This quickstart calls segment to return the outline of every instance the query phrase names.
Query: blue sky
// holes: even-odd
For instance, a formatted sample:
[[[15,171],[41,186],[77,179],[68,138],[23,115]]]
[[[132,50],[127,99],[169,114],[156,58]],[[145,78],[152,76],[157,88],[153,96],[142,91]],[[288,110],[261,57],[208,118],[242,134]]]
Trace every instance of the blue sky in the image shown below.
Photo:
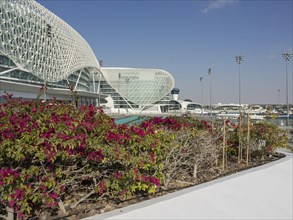
[[[155,68],[163,69],[171,73],[175,80],[175,86],[180,89],[179,99],[189,98],[197,102],[201,101],[200,77],[203,76],[203,104],[209,104],[210,90],[210,80],[208,76],[208,68],[212,68],[211,84],[212,88],[212,103],[238,103],[239,95],[239,78],[238,65],[235,61],[235,56],[241,54],[246,55],[241,65],[241,103],[279,103],[286,103],[286,65],[281,53],[287,51],[292,51],[293,39],[292,20],[293,0],[250,0],[186,1],[124,0],[117,1],[111,0],[36,0],[41,4],[61,18],[79,32],[91,46],[98,59],[102,59],[104,67],[122,67]],[[288,65],[289,103],[293,103],[292,78],[292,58]]]

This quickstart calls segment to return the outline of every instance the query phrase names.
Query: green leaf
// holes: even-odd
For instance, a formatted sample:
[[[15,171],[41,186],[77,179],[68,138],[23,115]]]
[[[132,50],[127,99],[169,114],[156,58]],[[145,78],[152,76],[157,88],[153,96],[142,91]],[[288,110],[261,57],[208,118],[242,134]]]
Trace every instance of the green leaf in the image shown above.
[[[150,193],[151,193],[151,194],[156,192],[156,190],[154,186],[150,187],[151,188],[147,191]]]

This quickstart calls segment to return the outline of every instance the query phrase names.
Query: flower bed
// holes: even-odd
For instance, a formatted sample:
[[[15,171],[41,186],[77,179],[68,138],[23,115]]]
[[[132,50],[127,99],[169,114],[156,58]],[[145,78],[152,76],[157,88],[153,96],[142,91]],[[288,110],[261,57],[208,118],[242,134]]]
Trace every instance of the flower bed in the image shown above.
[[[32,217],[43,218],[69,215],[74,213],[86,204],[93,204],[97,207],[107,204],[119,204],[129,198],[136,198],[164,191],[174,187],[179,182],[197,183],[205,171],[211,171],[216,175],[228,169],[231,163],[237,164],[235,158],[238,154],[239,127],[227,121],[226,126],[227,130],[223,133],[222,121],[212,124],[208,122],[198,120],[187,115],[181,117],[153,118],[143,122],[138,126],[118,125],[100,109],[93,106],[85,106],[75,107],[55,101],[44,103],[38,100],[32,101],[26,101],[19,99],[13,99],[11,95],[6,95],[6,102],[0,106],[0,216],[7,219],[13,215],[20,219]],[[264,160],[275,152],[276,147],[285,146],[288,140],[286,132],[271,124],[263,123],[251,125],[250,132],[250,142],[245,138],[248,131],[242,126],[242,144],[249,143],[251,147],[250,165],[255,161]],[[223,139],[225,135],[226,151],[223,151]],[[245,147],[241,156],[245,159]],[[223,161],[227,164],[222,167]]]

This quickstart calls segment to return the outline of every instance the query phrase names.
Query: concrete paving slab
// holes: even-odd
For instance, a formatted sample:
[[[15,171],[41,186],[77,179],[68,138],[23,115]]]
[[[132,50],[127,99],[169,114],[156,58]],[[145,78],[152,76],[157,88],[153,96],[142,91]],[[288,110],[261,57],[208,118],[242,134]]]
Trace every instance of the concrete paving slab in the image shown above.
[[[254,168],[219,179],[156,198],[102,214],[87,218],[84,220],[97,219],[275,219],[293,219],[293,197],[292,192],[293,184],[293,164],[292,153],[282,151],[288,155],[284,158],[259,167]]]

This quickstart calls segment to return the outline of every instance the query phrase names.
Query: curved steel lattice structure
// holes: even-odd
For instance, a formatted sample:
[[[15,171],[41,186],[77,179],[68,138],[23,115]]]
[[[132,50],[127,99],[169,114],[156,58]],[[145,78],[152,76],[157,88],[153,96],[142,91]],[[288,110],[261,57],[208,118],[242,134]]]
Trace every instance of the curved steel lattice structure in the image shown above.
[[[105,79],[111,87],[115,89],[117,93],[118,93],[125,99],[136,104],[143,106],[151,105],[165,97],[174,87],[174,80],[171,74],[166,71],[159,69],[148,69],[126,68],[112,68],[101,68],[101,71]]]
[[[30,93],[37,92],[31,88],[35,88],[45,83],[52,91],[45,92],[50,95],[57,94],[62,98],[62,94],[70,96],[70,91],[77,91],[77,93],[86,104],[90,96],[92,104],[101,95],[113,97],[114,103],[114,108],[127,107],[143,109],[165,98],[174,86],[174,80],[171,74],[164,70],[158,69],[116,68],[101,68],[99,63],[88,43],[70,26],[58,17],[35,1],[33,0],[0,0],[0,80],[5,83],[6,87],[12,91],[21,91],[21,96],[25,95],[32,97]],[[0,93],[4,91],[0,89]]]
[[[88,44],[75,30],[62,20],[51,12],[33,0],[0,0],[0,55],[6,56],[13,61],[16,66],[15,69],[31,73],[36,77],[45,81],[55,83],[62,80],[66,80],[72,74],[80,70],[87,68],[88,75],[97,72],[100,67],[98,62],[92,50]]]

